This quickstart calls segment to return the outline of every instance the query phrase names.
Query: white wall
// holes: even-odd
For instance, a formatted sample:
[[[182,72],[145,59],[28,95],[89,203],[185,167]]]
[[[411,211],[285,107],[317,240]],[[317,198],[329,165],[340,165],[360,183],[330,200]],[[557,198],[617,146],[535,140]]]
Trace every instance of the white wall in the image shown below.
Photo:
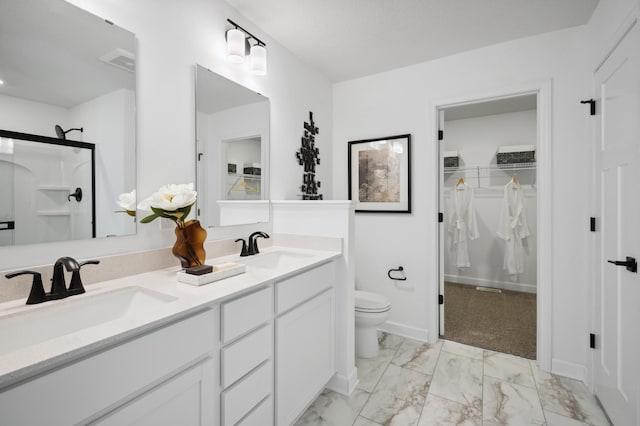
[[[524,111],[449,121],[445,122],[445,137],[441,145],[442,151],[457,150],[460,157],[460,171],[444,174],[444,225],[448,227],[450,215],[450,192],[460,178],[464,178],[467,184],[474,188],[476,216],[480,237],[468,242],[471,267],[465,268],[456,267],[450,249],[450,233],[445,233],[444,268],[445,280],[459,283],[493,287],[519,291],[536,292],[537,274],[537,201],[535,184],[536,170],[520,170],[516,172],[525,195],[524,212],[531,235],[525,240],[524,272],[513,280],[503,268],[505,242],[496,235],[501,208],[503,204],[504,185],[509,182],[514,174],[511,170],[487,170],[488,167],[496,168],[496,153],[499,146],[528,144],[535,146],[537,141],[537,114],[535,110]]]
[[[113,0],[108,2],[100,0],[71,0],[72,3],[135,33],[138,42],[136,106],[137,114],[137,188],[139,198],[146,197],[163,184],[195,182],[195,133],[194,64],[198,63],[271,99],[271,164],[272,168],[271,197],[275,199],[295,199],[302,177],[302,170],[295,160],[295,153],[300,145],[304,122],[312,110],[321,132],[317,139],[322,158],[331,159],[332,118],[331,113],[332,95],[331,86],[327,79],[307,67],[222,0],[192,0],[173,2]],[[171,246],[175,239],[172,226],[162,229],[157,221],[147,225],[140,225],[136,236],[6,248],[0,248],[0,271],[33,265],[52,263],[63,254],[82,258]],[[268,76],[254,76],[248,70],[248,64],[238,65],[227,63],[225,55],[226,18],[234,20],[266,42],[268,53]],[[208,239],[223,239],[247,235],[255,229],[270,230],[270,225],[231,227],[209,231]],[[319,170],[327,198],[331,198],[331,161],[326,161]]]
[[[126,235],[135,233],[136,227],[132,218],[124,213],[114,213],[121,209],[116,202],[120,194],[135,189],[135,124],[130,117],[135,117],[135,92],[125,89],[121,89],[76,106],[71,109],[72,122],[79,126],[83,127],[82,140],[96,144],[95,176],[96,180],[96,235],[101,236]]]
[[[24,133],[34,134],[56,138],[55,125],[57,124],[65,129],[70,127],[71,119],[68,109],[62,107],[50,105],[4,95],[0,95],[0,129]]]
[[[390,321],[411,331],[412,335],[437,338],[436,310],[438,257],[434,243],[437,239],[437,175],[434,171],[437,163],[436,135],[434,105],[454,99],[483,97],[487,94],[551,79],[552,91],[551,153],[552,163],[552,250],[553,262],[551,274],[553,335],[551,345],[553,359],[579,370],[584,364],[587,308],[584,287],[588,272],[575,266],[575,260],[587,257],[588,190],[586,186],[553,184],[559,182],[584,182],[588,177],[588,153],[583,145],[588,133],[588,117],[579,102],[589,91],[589,75],[585,71],[587,59],[584,26],[513,41],[334,85],[334,197],[343,199],[347,194],[347,174],[346,153],[347,141],[407,133],[412,133],[412,214],[356,214],[356,286],[386,295],[392,303]],[[403,264],[408,280],[404,282],[389,281],[386,270]]]

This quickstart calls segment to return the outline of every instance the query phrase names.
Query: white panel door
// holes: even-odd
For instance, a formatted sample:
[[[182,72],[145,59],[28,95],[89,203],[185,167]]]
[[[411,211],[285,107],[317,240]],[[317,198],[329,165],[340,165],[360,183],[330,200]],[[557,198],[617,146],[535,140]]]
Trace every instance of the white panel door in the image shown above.
[[[596,81],[601,109],[600,136],[596,158],[600,176],[597,184],[599,192],[599,212],[601,220],[601,231],[599,235],[596,272],[599,276],[596,282],[594,307],[595,311],[594,324],[598,338],[594,355],[594,382],[595,392],[615,425],[639,425],[640,339],[640,276],[623,265],[616,265],[608,261],[626,261],[627,257],[640,258],[640,99],[640,27],[637,23],[596,73]]]

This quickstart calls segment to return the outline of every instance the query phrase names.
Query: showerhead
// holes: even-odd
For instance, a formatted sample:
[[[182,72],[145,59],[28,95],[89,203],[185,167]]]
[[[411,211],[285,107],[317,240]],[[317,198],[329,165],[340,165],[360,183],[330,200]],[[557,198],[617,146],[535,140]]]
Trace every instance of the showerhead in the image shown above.
[[[68,130],[63,130],[61,126],[57,125],[55,125],[55,130],[58,138],[61,139],[66,139],[66,133],[76,130],[81,132],[82,133],[83,132],[83,128],[72,128]]]

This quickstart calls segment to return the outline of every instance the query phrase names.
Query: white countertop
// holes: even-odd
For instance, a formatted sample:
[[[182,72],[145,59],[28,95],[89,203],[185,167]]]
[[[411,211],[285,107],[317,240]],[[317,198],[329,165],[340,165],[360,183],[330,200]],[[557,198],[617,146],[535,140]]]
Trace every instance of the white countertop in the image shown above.
[[[237,296],[274,281],[297,273],[340,256],[341,252],[303,249],[284,247],[272,247],[264,249],[259,255],[242,258],[236,255],[210,259],[206,263],[210,265],[233,261],[247,264],[245,273],[201,286],[194,286],[178,282],[176,276],[179,266],[97,283],[86,287],[86,293],[36,305],[25,305],[24,299],[0,303],[0,321],[18,316],[28,316],[30,311],[35,311],[67,303],[71,304],[77,300],[134,286],[175,297],[173,301],[78,331],[7,353],[2,355],[2,336],[0,336],[0,388],[7,386],[97,350],[110,346],[130,337],[170,322],[181,317]],[[251,266],[251,262],[257,260],[263,255],[279,251],[305,255],[292,262],[270,269]]]

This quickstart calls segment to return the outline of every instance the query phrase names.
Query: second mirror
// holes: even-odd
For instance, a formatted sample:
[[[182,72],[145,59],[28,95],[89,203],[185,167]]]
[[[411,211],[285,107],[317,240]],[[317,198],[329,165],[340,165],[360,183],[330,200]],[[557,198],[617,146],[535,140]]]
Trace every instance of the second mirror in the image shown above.
[[[200,65],[196,65],[196,133],[198,212],[198,218],[206,227],[248,224],[269,221],[268,168],[269,138],[269,99],[219,75]]]

